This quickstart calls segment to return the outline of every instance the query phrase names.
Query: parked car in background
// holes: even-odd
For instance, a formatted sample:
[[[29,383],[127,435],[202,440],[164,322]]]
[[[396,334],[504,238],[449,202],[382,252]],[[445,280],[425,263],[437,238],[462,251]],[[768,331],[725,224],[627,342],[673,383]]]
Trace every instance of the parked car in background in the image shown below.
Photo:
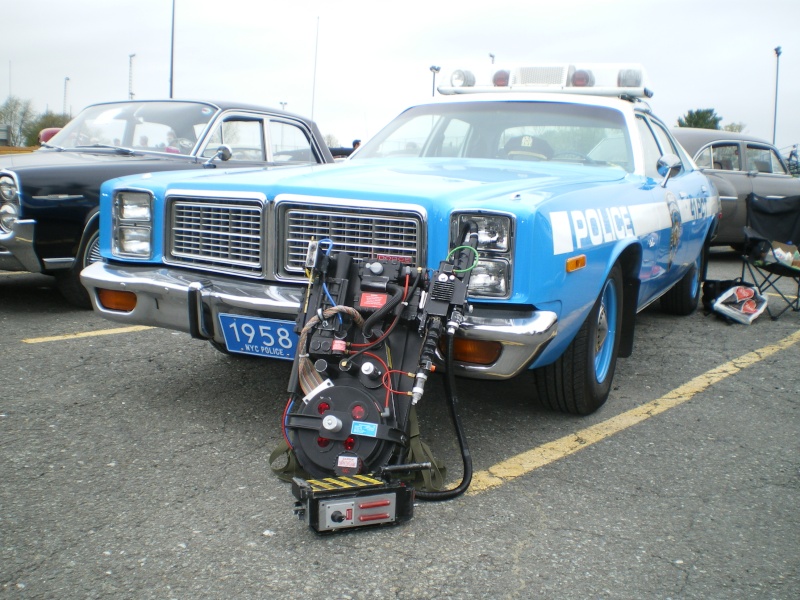
[[[191,333],[225,351],[292,360],[296,349],[294,321],[309,285],[308,250],[324,243],[329,253],[345,252],[358,263],[389,261],[433,270],[465,243],[460,234],[467,228],[478,237],[468,290],[470,308],[456,333],[456,372],[467,377],[497,379],[530,376],[540,399],[559,410],[583,414],[596,410],[609,395],[617,357],[631,355],[636,312],[658,300],[667,312],[684,315],[696,310],[705,266],[705,252],[715,229],[719,208],[716,191],[641,98],[648,95],[640,68],[527,65],[495,73],[494,83],[482,84],[471,71],[454,72],[452,87],[439,88],[448,98],[408,108],[342,164],[285,171],[257,171],[203,175],[173,173],[108,181],[101,190],[101,258],[81,275],[99,315],[120,323],[153,325]],[[220,226],[212,230],[203,224],[213,216]]]
[[[333,162],[333,158],[314,123],[300,116],[273,109],[236,103],[160,100],[104,103],[89,106],[34,153],[0,156],[0,270],[37,272],[56,276],[60,290],[70,303],[90,309],[91,304],[85,289],[80,285],[79,274],[84,267],[98,258],[98,211],[100,184],[106,180],[125,175],[171,170],[216,168],[224,162],[226,168],[303,165]]]
[[[676,127],[672,129],[673,134],[717,188],[722,206],[722,215],[714,244],[738,247],[744,242],[743,228],[746,220],[746,198],[751,193],[768,198],[778,198],[800,194],[800,179],[792,177],[787,164],[775,146],[764,140],[746,134],[718,130]]]

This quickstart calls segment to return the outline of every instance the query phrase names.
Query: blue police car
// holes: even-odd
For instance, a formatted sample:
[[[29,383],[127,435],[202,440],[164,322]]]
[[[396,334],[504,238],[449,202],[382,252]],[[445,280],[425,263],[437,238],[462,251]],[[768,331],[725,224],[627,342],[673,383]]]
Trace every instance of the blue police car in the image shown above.
[[[349,253],[357,263],[391,261],[433,269],[461,244],[465,224],[477,233],[477,250],[469,281],[468,307],[455,335],[454,366],[460,376],[489,379],[531,377],[536,397],[554,409],[580,414],[592,413],[607,400],[617,359],[631,355],[636,313],[656,301],[670,314],[689,315],[697,308],[708,247],[715,233],[720,209],[716,190],[650,109],[644,72],[639,65],[553,64],[455,71],[437,99],[405,110],[343,163],[267,171],[169,173],[127,177],[106,182],[101,191],[100,260],[81,273],[97,313],[113,321],[171,328],[209,341],[222,351],[293,360],[298,345],[293,322],[305,299],[309,249],[325,239],[328,248]]]

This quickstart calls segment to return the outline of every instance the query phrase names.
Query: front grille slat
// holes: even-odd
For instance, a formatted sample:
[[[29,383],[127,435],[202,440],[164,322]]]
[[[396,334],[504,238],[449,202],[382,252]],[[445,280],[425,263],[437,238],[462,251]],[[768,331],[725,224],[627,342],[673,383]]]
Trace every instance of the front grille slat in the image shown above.
[[[287,201],[278,204],[275,222],[279,231],[267,234],[265,208],[261,201],[244,199],[201,198],[176,196],[171,198],[168,212],[166,261],[213,272],[238,274],[254,277],[264,277],[274,270],[278,276],[288,279],[304,279],[307,250],[310,241],[333,240],[333,251],[346,251],[358,262],[387,255],[418,266],[424,260],[423,218],[420,213],[405,207],[369,208],[353,205]],[[272,235],[276,238],[277,255],[267,264],[267,241]]]
[[[169,234],[168,255],[170,261],[195,266],[206,270],[254,275],[263,275],[265,264],[265,251],[263,247],[263,206],[259,201],[237,200],[229,201],[177,198],[172,201],[169,212],[168,230]]]
[[[362,209],[342,206],[338,207],[322,206],[312,208],[306,205],[289,204],[281,209],[284,238],[282,247],[281,268],[284,276],[303,274],[308,244],[311,240],[331,239],[335,251],[346,251],[358,262],[382,255],[390,255],[419,265],[422,221],[419,214],[404,210],[387,211]]]

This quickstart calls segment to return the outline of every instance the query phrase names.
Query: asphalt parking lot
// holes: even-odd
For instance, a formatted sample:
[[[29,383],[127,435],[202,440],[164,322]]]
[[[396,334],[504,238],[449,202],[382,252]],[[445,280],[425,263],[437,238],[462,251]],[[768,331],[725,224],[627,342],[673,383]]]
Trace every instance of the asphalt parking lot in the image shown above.
[[[0,456],[3,465],[0,510],[0,591],[10,598],[525,598],[794,599],[800,597],[800,520],[797,500],[800,489],[800,313],[788,312],[775,322],[763,315],[751,325],[730,325],[700,312],[686,318],[667,316],[653,306],[638,316],[634,355],[619,362],[610,401],[593,416],[578,418],[552,413],[537,404],[526,379],[507,382],[459,381],[462,415],[477,473],[469,493],[446,503],[417,503],[414,520],[399,526],[318,537],[293,515],[291,490],[270,472],[268,456],[278,442],[290,363],[228,357],[187,335],[153,328],[122,332],[115,324],[65,304],[47,276],[0,273],[2,392],[0,403]],[[448,465],[452,482],[458,482],[460,463],[440,381],[434,381],[419,410],[423,437]],[[726,279],[739,274],[736,254],[717,249],[712,256],[708,277]]]

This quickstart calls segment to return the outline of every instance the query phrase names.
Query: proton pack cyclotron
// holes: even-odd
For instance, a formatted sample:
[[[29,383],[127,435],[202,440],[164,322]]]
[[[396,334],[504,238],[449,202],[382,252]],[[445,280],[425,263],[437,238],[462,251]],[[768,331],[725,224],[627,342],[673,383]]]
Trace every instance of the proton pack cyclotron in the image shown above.
[[[453,336],[463,320],[470,275],[477,262],[477,226],[469,221],[458,238],[464,244],[454,248],[431,275],[425,268],[387,257],[356,263],[346,251],[338,251],[329,238],[310,243],[305,264],[310,278],[305,299],[297,317],[298,349],[293,365],[282,426],[286,442],[301,468],[315,479],[294,479],[293,492],[299,501],[296,510],[317,531],[398,522],[411,517],[415,493],[405,483],[394,480],[395,474],[430,468],[430,463],[416,461],[410,449],[412,409],[423,397],[428,376],[436,370],[437,352],[448,362],[446,389],[465,465],[461,484],[448,491],[417,491],[416,497],[434,500],[454,497],[467,489],[472,475],[471,461],[456,408],[451,360]]]

